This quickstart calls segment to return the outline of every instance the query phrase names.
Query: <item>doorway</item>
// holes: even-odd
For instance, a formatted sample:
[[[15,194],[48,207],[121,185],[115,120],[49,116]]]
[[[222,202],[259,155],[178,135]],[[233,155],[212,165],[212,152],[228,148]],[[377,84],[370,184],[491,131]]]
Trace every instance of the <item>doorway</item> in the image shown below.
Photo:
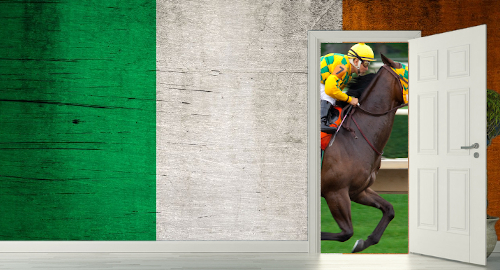
[[[362,253],[408,253],[408,108],[404,107],[397,111],[390,138],[387,144],[383,150],[382,163],[375,182],[371,188],[393,205],[396,215],[387,228],[379,243],[361,252]],[[375,208],[366,206],[351,202],[351,210],[354,235],[346,242],[329,241],[325,240],[321,241],[321,253],[349,253],[358,239],[366,239],[376,227],[382,216],[381,211]],[[383,65],[380,55],[381,53],[393,60],[408,66],[408,43],[404,42],[398,43],[366,43],[375,52],[375,61],[370,63],[367,73],[376,73]],[[321,198],[321,232],[337,233],[341,231],[334,219],[324,198]],[[321,43],[321,55],[336,53],[346,54],[355,43]],[[349,89],[349,84],[342,90],[346,93]]]
[[[486,109],[486,25],[467,28],[421,38],[420,31],[310,31],[308,42],[308,161],[309,165],[308,178],[309,195],[310,253],[320,253],[320,190],[319,93],[319,63],[321,43],[368,42],[409,42],[409,61],[414,69],[409,79],[413,83],[408,100],[413,100],[414,105],[410,106],[409,121],[409,205],[412,210],[409,216],[409,252],[423,254],[477,264],[485,265],[486,227],[486,150]]]

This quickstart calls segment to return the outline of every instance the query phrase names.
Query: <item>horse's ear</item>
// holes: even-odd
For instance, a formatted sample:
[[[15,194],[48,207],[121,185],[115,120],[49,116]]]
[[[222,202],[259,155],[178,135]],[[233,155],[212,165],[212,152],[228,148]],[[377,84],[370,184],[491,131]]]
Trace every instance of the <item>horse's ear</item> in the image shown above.
[[[390,59],[385,56],[386,55],[381,54],[381,56],[383,63],[390,66],[394,68],[401,68],[401,64],[397,63]]]

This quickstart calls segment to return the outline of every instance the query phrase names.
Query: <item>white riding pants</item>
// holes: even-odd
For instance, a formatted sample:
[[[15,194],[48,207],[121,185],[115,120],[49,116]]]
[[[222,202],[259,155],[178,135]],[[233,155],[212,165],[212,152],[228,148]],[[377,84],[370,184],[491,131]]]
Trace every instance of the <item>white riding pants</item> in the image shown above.
[[[320,96],[321,100],[325,100],[332,104],[334,106],[335,106],[336,100],[330,96],[325,93],[325,85],[322,83],[320,83]]]

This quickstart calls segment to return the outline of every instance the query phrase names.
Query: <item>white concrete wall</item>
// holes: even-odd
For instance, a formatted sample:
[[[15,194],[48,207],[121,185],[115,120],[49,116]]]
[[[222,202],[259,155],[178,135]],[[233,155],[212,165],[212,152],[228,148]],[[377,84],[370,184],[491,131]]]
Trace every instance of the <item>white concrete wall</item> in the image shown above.
[[[307,240],[307,30],[342,30],[342,1],[299,1],[289,0],[267,1],[177,1],[157,0],[157,240]]]

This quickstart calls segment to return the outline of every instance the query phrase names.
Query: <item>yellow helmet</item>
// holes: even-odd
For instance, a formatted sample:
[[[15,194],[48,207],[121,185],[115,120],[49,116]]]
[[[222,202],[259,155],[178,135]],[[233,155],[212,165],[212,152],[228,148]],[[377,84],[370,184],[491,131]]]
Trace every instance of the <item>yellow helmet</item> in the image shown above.
[[[351,47],[348,53],[348,57],[361,59],[359,60],[364,61],[375,61],[374,57],[374,53],[370,46],[369,46],[364,43],[358,43]]]

